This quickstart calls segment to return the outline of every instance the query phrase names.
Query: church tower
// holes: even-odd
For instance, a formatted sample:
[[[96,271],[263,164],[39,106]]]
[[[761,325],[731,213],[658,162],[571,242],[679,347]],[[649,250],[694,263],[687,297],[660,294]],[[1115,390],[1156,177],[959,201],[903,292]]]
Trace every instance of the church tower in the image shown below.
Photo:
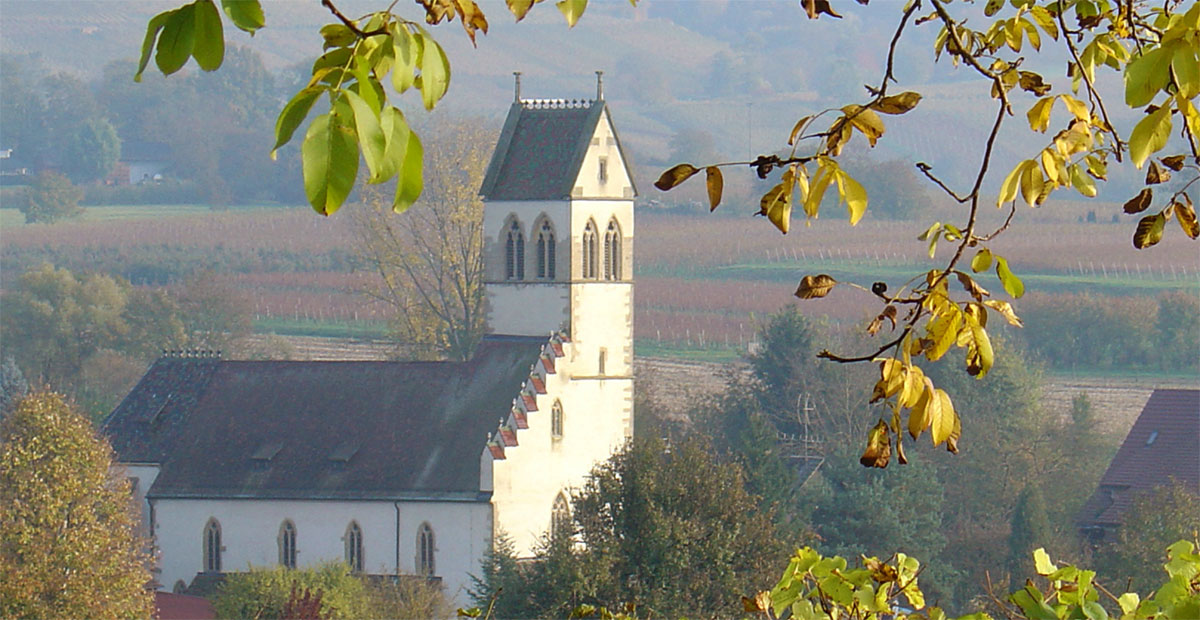
[[[484,254],[489,340],[550,339],[509,417],[489,439],[489,451],[482,456],[483,489],[491,494],[493,531],[508,534],[520,556],[532,555],[541,536],[569,518],[571,493],[579,489],[594,466],[608,458],[633,435],[633,255],[635,186],[603,96],[602,74],[598,71],[596,96],[594,100],[522,99],[519,73],[515,95],[481,189],[484,200]]]
[[[633,256],[635,187],[603,94],[602,72],[598,72],[595,100],[522,99],[519,72],[516,76],[515,96],[481,189],[485,204],[485,276],[489,334],[541,336],[560,329],[570,336],[584,376],[599,379],[631,379],[633,356]]]

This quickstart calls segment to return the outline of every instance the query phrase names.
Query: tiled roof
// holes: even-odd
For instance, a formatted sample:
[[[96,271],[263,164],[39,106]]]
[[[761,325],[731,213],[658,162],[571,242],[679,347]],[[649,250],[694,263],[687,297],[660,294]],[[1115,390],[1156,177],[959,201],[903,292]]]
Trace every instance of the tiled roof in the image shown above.
[[[479,499],[479,457],[498,420],[510,412],[517,387],[528,379],[530,367],[546,343],[544,338],[486,339],[469,362],[334,362],[226,361],[209,358],[164,357],[157,361],[104,425],[121,462],[161,462],[161,470],[148,494],[153,497],[206,497],[386,499],[422,498]]]
[[[213,619],[217,617],[211,603],[207,599],[196,596],[157,591],[154,593],[155,599],[155,612],[153,618],[157,620],[202,620]]]
[[[570,198],[585,155],[600,118],[607,113],[604,101],[583,102],[515,102],[511,108],[479,193],[489,200],[556,200]]]
[[[1102,478],[1098,489],[1080,511],[1078,522],[1082,527],[1115,526],[1121,524],[1121,516],[1140,492],[1177,481],[1200,495],[1200,390],[1160,389],[1154,391]]]

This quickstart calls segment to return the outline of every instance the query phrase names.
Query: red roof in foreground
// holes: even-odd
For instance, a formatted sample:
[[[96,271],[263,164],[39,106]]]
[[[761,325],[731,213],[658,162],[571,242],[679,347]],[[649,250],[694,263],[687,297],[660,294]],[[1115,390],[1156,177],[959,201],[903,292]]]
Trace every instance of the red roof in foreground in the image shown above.
[[[210,602],[202,597],[155,591],[155,610],[154,619],[159,620],[211,620],[217,618]]]
[[[1111,527],[1120,525],[1122,514],[1140,492],[1176,482],[1200,495],[1200,390],[1172,389],[1159,389],[1154,391],[1102,478],[1098,489],[1082,508],[1078,521],[1082,527]]]

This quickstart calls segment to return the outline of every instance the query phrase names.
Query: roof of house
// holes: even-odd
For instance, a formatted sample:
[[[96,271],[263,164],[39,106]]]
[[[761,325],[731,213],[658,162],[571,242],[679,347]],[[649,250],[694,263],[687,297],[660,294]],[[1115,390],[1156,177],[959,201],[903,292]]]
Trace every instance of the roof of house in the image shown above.
[[[165,592],[161,591],[155,591],[155,612],[153,617],[157,620],[204,620],[213,619],[217,617],[211,603],[204,597]]]
[[[1081,509],[1078,522],[1083,527],[1114,526],[1121,524],[1121,514],[1129,508],[1139,492],[1177,482],[1200,494],[1200,390],[1176,389],[1159,389],[1154,391],[1102,478],[1098,488]]]
[[[163,498],[421,499],[480,500],[480,458],[500,419],[507,417],[546,341],[542,338],[495,336],[487,338],[468,362],[382,362],[228,361],[209,355],[170,355],[159,358],[103,425],[121,463],[160,463],[160,471],[147,496]]]
[[[487,200],[556,200],[570,198],[591,139],[602,116],[613,126],[603,99],[587,101],[552,100],[521,100],[512,104],[479,193]]]

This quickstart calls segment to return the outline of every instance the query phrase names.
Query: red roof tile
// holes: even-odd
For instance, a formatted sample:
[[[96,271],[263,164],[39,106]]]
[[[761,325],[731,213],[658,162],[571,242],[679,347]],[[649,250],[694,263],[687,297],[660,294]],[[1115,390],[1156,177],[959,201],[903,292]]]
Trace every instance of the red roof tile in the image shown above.
[[[537,394],[545,394],[547,393],[544,380],[543,382],[540,377],[534,375],[530,377],[530,382],[534,389]]]
[[[538,411],[537,403],[536,399],[533,395],[522,393],[521,395],[526,412]]]
[[[1200,390],[1160,389],[1154,391],[1102,478],[1098,489],[1081,509],[1078,521],[1082,527],[1115,526],[1121,524],[1121,516],[1140,492],[1177,482],[1200,495]]]
[[[542,356],[540,359],[547,374],[556,374],[555,367],[555,363],[553,358],[545,356]]]
[[[517,439],[515,431],[508,429],[501,429],[500,434],[504,444],[507,447],[512,447],[518,445]]]
[[[552,341],[551,344],[553,350],[556,357],[562,357],[565,355],[563,347],[561,343]]]
[[[503,446],[489,444],[488,447],[494,460],[505,460],[505,452]]]
[[[527,417],[525,413],[518,410],[514,410],[513,415],[518,429],[528,429]]]
[[[159,620],[208,620],[217,618],[210,602],[202,597],[155,591],[155,608],[154,619]]]

